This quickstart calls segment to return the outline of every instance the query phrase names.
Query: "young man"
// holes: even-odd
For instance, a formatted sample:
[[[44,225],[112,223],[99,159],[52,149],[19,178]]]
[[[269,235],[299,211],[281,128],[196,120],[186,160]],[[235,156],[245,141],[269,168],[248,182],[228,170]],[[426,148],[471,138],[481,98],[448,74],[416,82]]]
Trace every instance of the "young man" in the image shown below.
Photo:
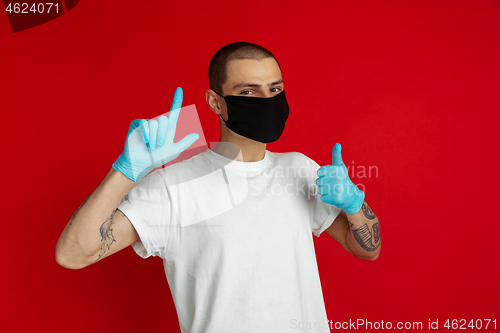
[[[329,332],[315,255],[312,234],[318,236],[324,231],[347,251],[360,259],[375,260],[380,252],[380,232],[378,219],[364,199],[365,195],[350,180],[341,157],[339,144],[334,145],[332,165],[322,167],[301,153],[273,153],[266,150],[266,143],[275,141],[280,137],[289,114],[281,69],[271,52],[255,44],[240,42],[224,46],[212,58],[209,68],[210,89],[206,91],[207,104],[220,120],[221,137],[217,146],[182,162],[155,171],[145,177],[152,169],[174,159],[199,138],[194,132],[173,144],[176,123],[182,101],[182,90],[177,89],[169,116],[151,120],[136,120],[131,124],[124,151],[105,178],[76,211],[66,226],[56,246],[56,260],[62,266],[73,269],[85,267],[131,245],[140,257],[159,256],[164,260],[165,272],[174,300],[182,332]]]

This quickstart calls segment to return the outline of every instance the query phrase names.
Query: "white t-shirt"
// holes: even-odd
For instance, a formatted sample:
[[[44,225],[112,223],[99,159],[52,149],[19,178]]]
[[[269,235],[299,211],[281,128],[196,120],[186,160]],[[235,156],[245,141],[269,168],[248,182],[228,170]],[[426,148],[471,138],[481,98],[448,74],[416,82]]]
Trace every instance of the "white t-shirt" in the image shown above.
[[[234,161],[209,150],[182,162],[155,171],[141,181],[118,207],[133,224],[141,240],[131,245],[140,257],[158,256],[162,258],[166,275],[176,308],[182,333],[329,332],[326,313],[317,265],[312,234],[318,236],[329,227],[340,212],[340,208],[322,202],[315,183],[318,164],[301,153],[274,153],[266,150],[264,159],[256,162]]]

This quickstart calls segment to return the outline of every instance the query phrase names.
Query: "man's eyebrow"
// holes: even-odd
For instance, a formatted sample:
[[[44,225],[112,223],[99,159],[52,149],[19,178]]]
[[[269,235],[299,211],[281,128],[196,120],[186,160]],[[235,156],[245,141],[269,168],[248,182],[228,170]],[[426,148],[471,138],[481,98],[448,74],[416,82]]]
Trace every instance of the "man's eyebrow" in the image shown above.
[[[270,84],[270,86],[277,85],[285,82],[281,79],[279,80],[274,82]]]
[[[259,84],[252,83],[246,82],[242,82],[237,84],[232,88],[234,89],[244,87],[254,87],[259,88],[262,86]],[[272,86],[280,84],[285,82],[281,79],[279,80],[278,80],[269,84],[269,86]]]

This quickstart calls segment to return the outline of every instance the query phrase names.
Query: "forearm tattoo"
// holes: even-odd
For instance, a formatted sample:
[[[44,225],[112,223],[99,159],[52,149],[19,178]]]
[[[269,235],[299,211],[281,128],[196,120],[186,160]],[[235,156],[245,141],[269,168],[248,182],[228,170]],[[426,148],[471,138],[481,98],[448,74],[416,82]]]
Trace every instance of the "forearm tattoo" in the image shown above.
[[[352,229],[353,225],[349,220],[349,228],[352,232],[355,239],[358,243],[365,251],[372,252],[376,250],[380,245],[380,227],[379,222],[375,222],[370,229],[366,223],[357,229]],[[365,201],[362,207],[363,214],[366,218],[370,220],[377,218],[372,210]]]
[[[377,222],[373,224],[371,231],[366,223],[358,229],[352,230],[353,235],[356,240],[361,247],[366,251],[371,252],[375,251],[380,245],[380,232],[379,223]]]
[[[107,218],[105,222],[100,226],[101,243],[102,243],[100,252],[98,257],[96,261],[98,261],[110,247],[112,243],[116,242],[112,232],[113,231],[112,227],[114,214],[115,213],[117,209],[115,209],[111,214],[110,218]]]
[[[370,220],[375,219],[376,217],[376,216],[372,210],[368,205],[365,200],[365,202],[363,202],[362,208],[361,208],[365,217]]]

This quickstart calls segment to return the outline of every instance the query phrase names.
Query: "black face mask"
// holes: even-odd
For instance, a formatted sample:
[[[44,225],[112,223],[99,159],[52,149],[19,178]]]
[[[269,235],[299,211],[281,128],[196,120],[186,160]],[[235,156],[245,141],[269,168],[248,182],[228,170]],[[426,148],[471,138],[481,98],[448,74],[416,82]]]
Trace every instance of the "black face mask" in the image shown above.
[[[220,116],[225,123],[227,127],[236,133],[256,141],[267,143],[276,141],[281,135],[284,129],[289,113],[289,109],[284,90],[276,95],[268,98],[227,95],[225,97],[216,92],[219,95],[224,98],[228,109],[228,120],[226,121]]]

